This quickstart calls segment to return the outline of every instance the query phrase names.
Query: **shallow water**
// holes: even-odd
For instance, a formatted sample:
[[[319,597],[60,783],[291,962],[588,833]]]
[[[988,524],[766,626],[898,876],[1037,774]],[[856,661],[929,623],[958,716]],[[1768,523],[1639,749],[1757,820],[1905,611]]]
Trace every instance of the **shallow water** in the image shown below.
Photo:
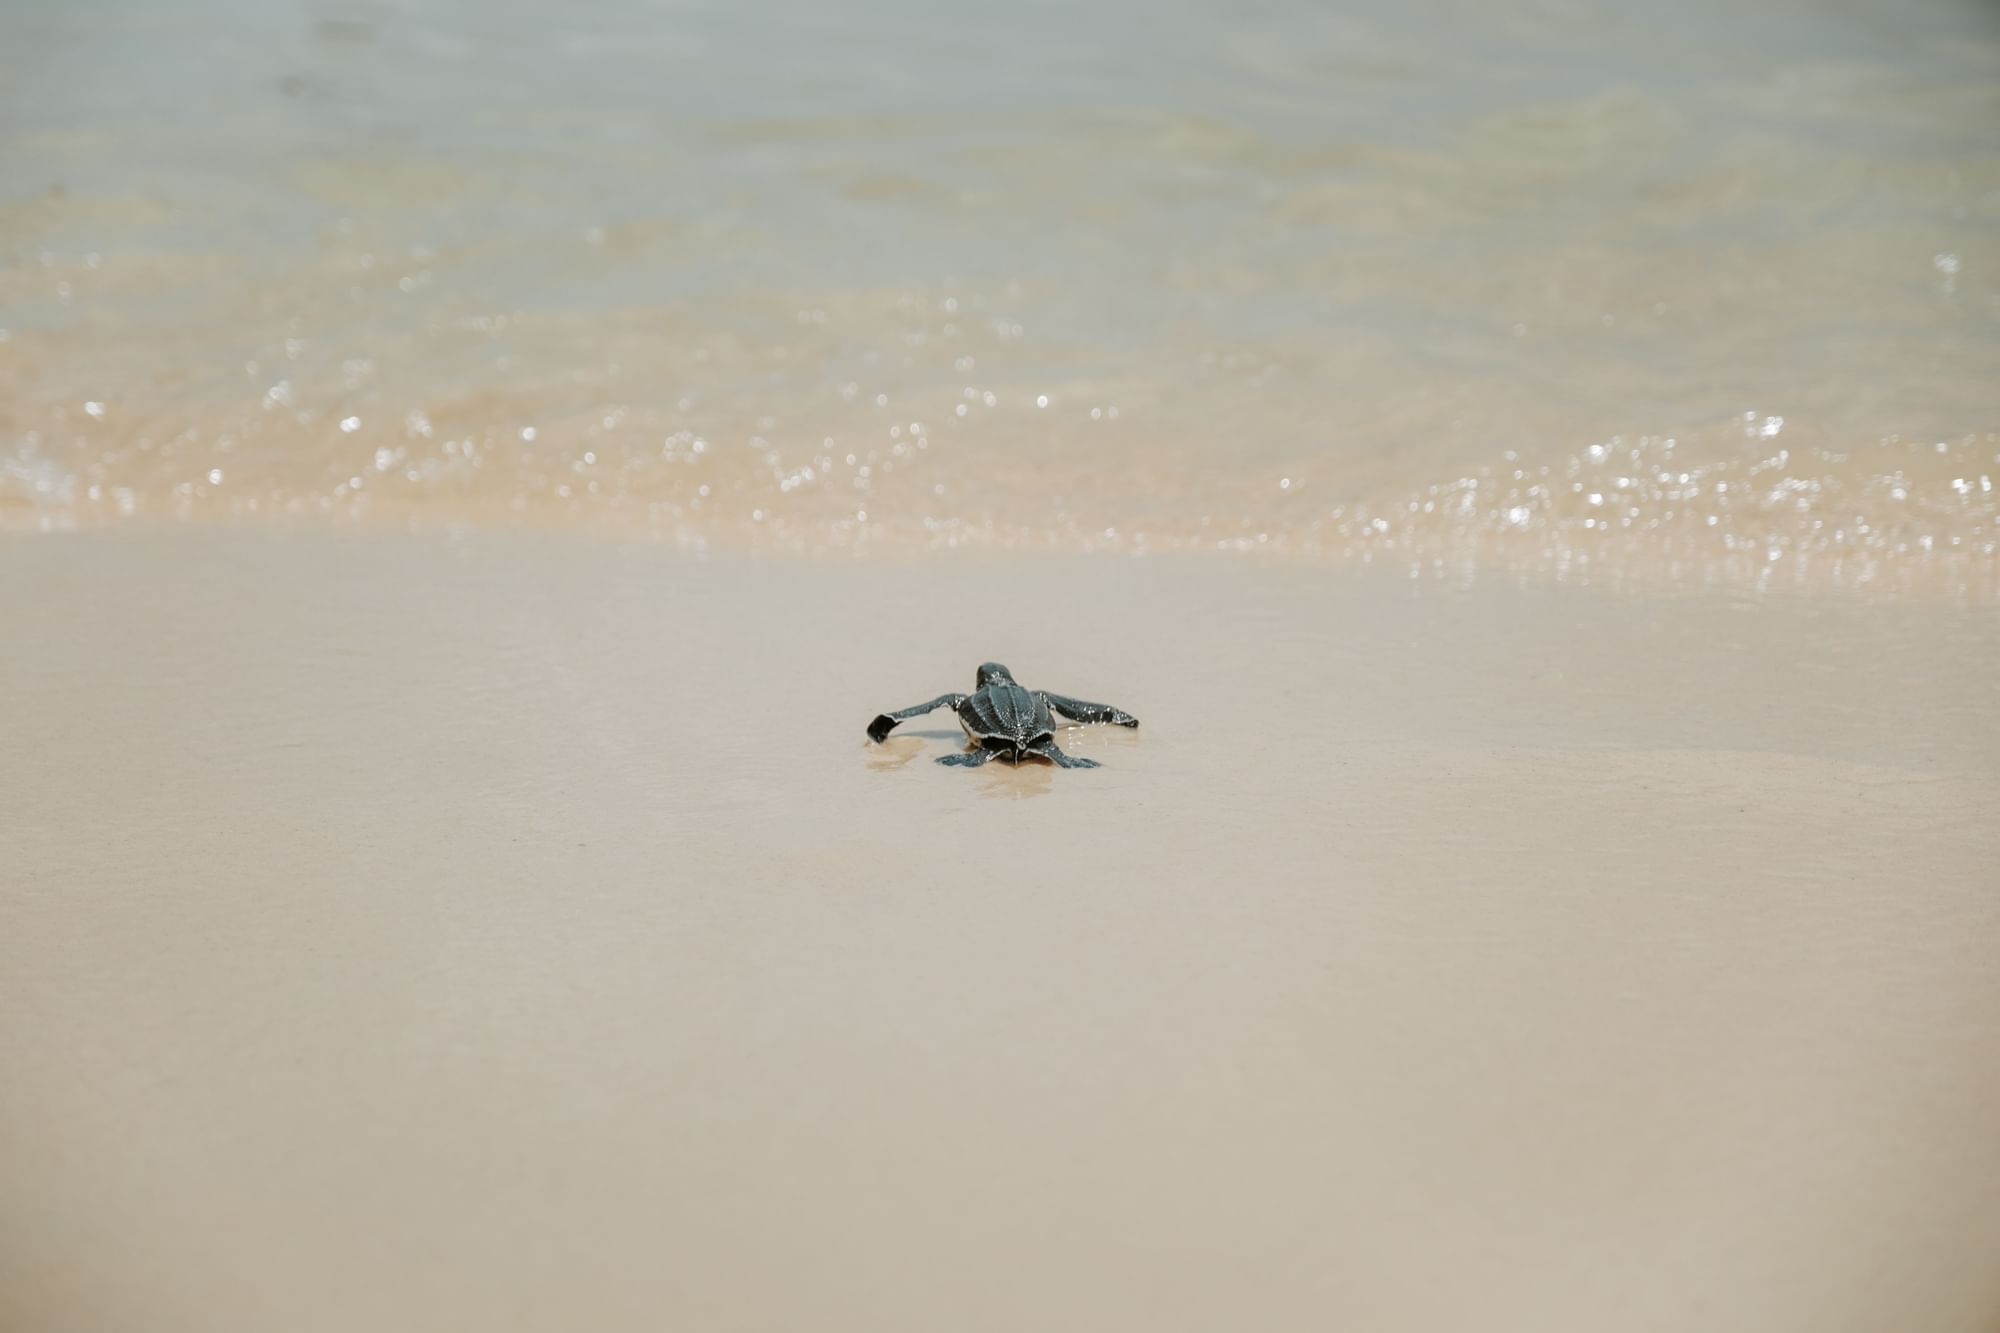
[[[44,528],[163,516],[533,524],[815,551],[944,546],[1263,550],[1384,561],[1457,575],[1497,569],[1576,579],[1828,585],[2000,597],[2000,12],[1988,3],[1510,4],[1089,6],[609,4],[441,3],[13,3],[0,27],[0,522]]]

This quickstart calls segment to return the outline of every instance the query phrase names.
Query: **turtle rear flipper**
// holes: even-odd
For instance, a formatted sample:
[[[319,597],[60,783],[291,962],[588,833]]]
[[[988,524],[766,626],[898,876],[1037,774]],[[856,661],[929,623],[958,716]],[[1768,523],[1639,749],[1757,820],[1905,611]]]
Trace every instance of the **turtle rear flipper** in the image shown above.
[[[1057,745],[1052,738],[1043,738],[1029,747],[1030,752],[1050,760],[1060,767],[1067,768],[1093,768],[1101,766],[1097,761],[1085,758],[1070,756]]]

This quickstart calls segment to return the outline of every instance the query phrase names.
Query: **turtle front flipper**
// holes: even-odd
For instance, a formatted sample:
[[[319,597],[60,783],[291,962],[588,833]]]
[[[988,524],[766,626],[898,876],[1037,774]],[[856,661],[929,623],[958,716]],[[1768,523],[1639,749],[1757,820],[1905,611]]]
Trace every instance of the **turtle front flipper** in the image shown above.
[[[1084,701],[1044,691],[1044,697],[1054,712],[1071,720],[1082,723],[1107,723],[1135,729],[1140,721],[1134,716],[1111,705]]]
[[[1068,755],[1050,738],[1043,738],[1028,747],[1029,752],[1048,759],[1062,768],[1095,768],[1101,766],[1097,761]]]
[[[926,703],[879,715],[868,726],[867,731],[870,739],[878,743],[884,740],[892,729],[901,721],[928,713],[943,707],[955,708],[968,697],[962,693],[950,693],[938,697]]]

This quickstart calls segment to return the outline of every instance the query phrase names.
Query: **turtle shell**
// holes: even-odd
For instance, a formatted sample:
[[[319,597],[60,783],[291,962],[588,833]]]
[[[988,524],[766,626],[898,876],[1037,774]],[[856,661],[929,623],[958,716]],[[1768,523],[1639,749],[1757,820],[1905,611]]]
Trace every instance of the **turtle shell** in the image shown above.
[[[1005,741],[1019,748],[1054,734],[1054,720],[1045,698],[1020,686],[1010,679],[986,685],[967,697],[957,710],[962,725],[969,737],[978,741]]]

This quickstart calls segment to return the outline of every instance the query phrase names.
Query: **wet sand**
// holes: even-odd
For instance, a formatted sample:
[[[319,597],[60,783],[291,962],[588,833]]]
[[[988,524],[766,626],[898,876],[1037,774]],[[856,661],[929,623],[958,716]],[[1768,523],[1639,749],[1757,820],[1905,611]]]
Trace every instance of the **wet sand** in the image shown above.
[[[922,564],[710,559],[564,536],[253,533],[188,528],[0,540],[0,1191],[0,1326],[38,1331],[658,1328],[972,1330],[1438,1329],[1989,1330],[2000,1307],[2000,830],[2000,620],[1936,607],[1628,596],[1157,558],[954,558]],[[929,761],[959,742],[944,714],[869,748],[868,715],[955,688],[994,655],[1032,684],[1118,702],[1147,725],[1068,737],[1101,771],[945,770]]]

